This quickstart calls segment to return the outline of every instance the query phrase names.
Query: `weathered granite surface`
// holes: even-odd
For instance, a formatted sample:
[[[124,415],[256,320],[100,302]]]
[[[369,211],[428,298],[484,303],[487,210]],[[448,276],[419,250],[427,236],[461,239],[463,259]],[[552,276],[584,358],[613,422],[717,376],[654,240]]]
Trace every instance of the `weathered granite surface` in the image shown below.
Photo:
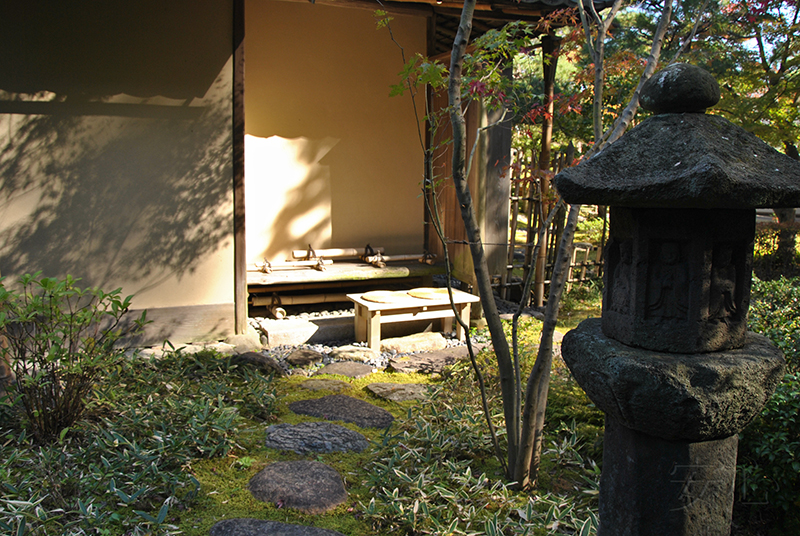
[[[210,530],[210,536],[345,536],[339,532],[328,529],[248,518],[235,518],[217,522]]]
[[[318,362],[322,361],[324,357],[321,353],[314,350],[303,348],[294,350],[290,355],[287,356],[286,360],[290,365],[298,367],[305,367]]]
[[[329,355],[333,359],[339,361],[345,361],[366,362],[372,359],[376,359],[380,357],[380,353],[368,347],[351,345],[345,345],[332,349]]]
[[[567,203],[639,207],[712,208],[731,208],[792,207],[800,206],[800,163],[774,149],[758,138],[719,116],[694,113],[660,114],[646,119],[600,153],[576,166],[565,169],[554,178],[556,187]]]
[[[396,402],[402,402],[412,400],[418,400],[427,399],[429,392],[429,385],[423,384],[387,383],[373,383],[366,386],[366,389],[371,392],[377,397]]]
[[[424,352],[429,352],[446,349],[447,342],[440,332],[422,332],[403,337],[382,339],[381,344],[381,350],[385,352],[407,353]]]
[[[373,368],[369,365],[363,363],[351,361],[342,361],[328,364],[313,373],[312,376],[326,374],[346,376],[352,378],[357,379],[365,377],[373,373]]]
[[[255,475],[249,482],[249,489],[255,498],[264,502],[271,502],[283,507],[293,508],[309,514],[320,514],[336,507],[347,499],[347,493],[339,473],[331,467],[320,462],[304,460],[273,463]]]
[[[307,380],[300,384],[300,387],[311,391],[326,390],[334,392],[340,392],[352,388],[352,385],[344,381],[331,379],[321,379],[313,378]]]
[[[245,352],[231,356],[231,363],[240,366],[253,367],[266,374],[271,374],[282,378],[286,373],[275,358],[263,354],[259,352]]]
[[[640,101],[642,108],[657,113],[671,113],[692,112],[701,113],[718,103],[720,99],[720,91],[719,84],[713,76],[702,68],[687,63],[676,63],[666,67],[653,75],[642,87]]]
[[[325,453],[354,451],[361,452],[369,446],[369,441],[360,433],[337,424],[326,422],[308,422],[295,425],[284,423],[269,426],[266,431],[266,447],[280,450],[293,451],[299,454],[305,454],[309,452]]]
[[[394,420],[393,416],[387,411],[366,401],[339,394],[335,394],[316,399],[301,400],[289,404],[289,409],[296,413],[321,418],[332,421],[340,421],[353,423],[363,428],[369,427],[376,428],[388,428]]]
[[[741,431],[760,411],[771,395],[783,375],[785,361],[780,351],[772,345],[766,337],[749,332],[744,348],[701,354],[674,354],[633,348],[604,336],[599,319],[588,319],[565,335],[562,345],[562,355],[577,381],[596,405],[610,417],[627,427],[654,436],[671,440],[704,441],[728,437]]]
[[[734,493],[738,436],[714,441],[694,442],[670,441],[637,432],[607,418],[605,426],[603,464],[599,510],[601,524],[597,536],[729,536]]]
[[[450,366],[461,360],[469,359],[468,354],[468,350],[466,346],[456,346],[436,351],[409,355],[390,359],[388,368],[394,371],[404,373],[412,373],[416,372],[428,374],[437,373],[441,373],[445,367]],[[476,355],[488,345],[485,344],[473,344],[473,350]]]

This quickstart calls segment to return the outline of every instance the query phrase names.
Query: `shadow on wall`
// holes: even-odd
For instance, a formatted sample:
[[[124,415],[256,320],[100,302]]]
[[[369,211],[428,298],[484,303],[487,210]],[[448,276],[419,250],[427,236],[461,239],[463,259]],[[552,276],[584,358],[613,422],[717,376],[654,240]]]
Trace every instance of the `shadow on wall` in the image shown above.
[[[124,283],[128,292],[139,293],[171,277],[192,273],[200,258],[226,245],[232,234],[231,186],[232,182],[230,57],[232,8],[229,2],[187,0],[166,3],[151,0],[134,2],[76,4],[44,2],[11,3],[0,8],[0,110],[0,272],[8,275],[41,270],[48,275],[70,273],[83,279],[82,284],[113,288]]]

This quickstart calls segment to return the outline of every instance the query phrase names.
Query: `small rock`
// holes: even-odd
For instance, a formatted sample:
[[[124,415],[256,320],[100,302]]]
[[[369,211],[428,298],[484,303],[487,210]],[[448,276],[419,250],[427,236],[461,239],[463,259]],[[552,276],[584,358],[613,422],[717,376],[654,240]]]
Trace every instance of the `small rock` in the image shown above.
[[[259,369],[262,373],[271,374],[280,377],[286,376],[286,373],[277,361],[273,358],[257,352],[247,352],[234,355],[231,359],[231,363],[240,366],[250,366]]]
[[[287,362],[293,366],[300,367],[305,367],[318,362],[322,361],[324,356],[320,353],[310,349],[302,348],[293,351],[286,359]]]
[[[397,372],[404,373],[441,373],[445,367],[450,366],[461,360],[468,359],[468,349],[465,345],[432,352],[416,354],[389,360],[388,368]],[[473,350],[476,355],[487,345],[482,344],[473,344]]]
[[[234,335],[227,338],[224,342],[227,344],[234,346],[234,353],[256,352],[261,350],[262,348],[260,337],[251,329],[248,334]]]
[[[380,357],[380,353],[368,347],[364,347],[349,345],[334,348],[328,355],[333,359],[339,361],[350,361],[367,362],[372,359],[376,359]]]
[[[362,363],[358,363],[350,361],[338,362],[329,364],[323,367],[314,373],[313,376],[324,374],[332,374],[350,377],[355,379],[362,378],[372,373],[373,371],[372,367]]]
[[[334,392],[339,392],[351,388],[350,384],[341,380],[327,379],[313,379],[313,378],[303,382],[299,387],[313,391],[324,390],[328,390]]]
[[[411,400],[419,400],[428,398],[428,385],[422,384],[383,383],[374,383],[366,386],[366,389],[381,398],[396,402],[401,402]]]
[[[423,332],[404,337],[392,338],[386,339],[381,341],[381,348],[383,352],[395,352],[400,354],[422,352],[429,352],[437,350],[441,350],[447,347],[447,341],[439,332]]]

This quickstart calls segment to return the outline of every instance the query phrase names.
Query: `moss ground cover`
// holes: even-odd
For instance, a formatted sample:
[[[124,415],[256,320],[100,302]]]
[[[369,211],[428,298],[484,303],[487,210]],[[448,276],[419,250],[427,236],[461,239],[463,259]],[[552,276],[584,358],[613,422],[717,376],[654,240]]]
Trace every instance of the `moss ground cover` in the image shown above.
[[[274,461],[301,459],[301,455],[264,448],[264,428],[272,422],[296,423],[314,419],[292,413],[286,406],[296,400],[332,394],[301,389],[302,377],[272,379],[210,351],[190,356],[175,348],[162,358],[121,358],[96,382],[84,418],[59,439],[49,443],[37,442],[25,430],[19,410],[7,399],[0,411],[0,533],[25,535],[88,534],[110,535],[179,534],[206,536],[213,523],[223,518],[252,517],[330,528],[350,536],[395,532],[399,534],[504,534],[509,535],[594,534],[602,447],[603,416],[586,397],[560,359],[554,359],[546,425],[545,451],[540,476],[540,489],[533,493],[517,493],[512,483],[504,481],[485,426],[472,370],[463,362],[436,376],[381,373],[360,380],[338,377],[352,385],[346,393],[388,409],[397,419],[387,432],[343,424],[364,434],[373,444],[365,452],[310,455],[336,469],[344,478],[350,499],[327,514],[313,516],[253,500],[247,488],[249,479]],[[785,381],[762,416],[743,434],[736,511],[737,534],[755,535],[793,528],[796,502],[797,374]],[[797,363],[794,327],[797,280],[789,280],[774,287],[755,283],[753,325],[774,328],[771,335]],[[372,382],[427,382],[434,388],[429,402],[390,403],[373,397],[363,387]],[[599,287],[575,287],[566,301],[561,330],[565,331],[582,317],[599,315]],[[521,323],[520,342],[523,374],[532,366],[540,333],[540,322],[529,319]],[[503,430],[496,369],[490,350],[478,356],[486,376],[497,430]],[[765,507],[781,513],[779,524],[762,522]]]

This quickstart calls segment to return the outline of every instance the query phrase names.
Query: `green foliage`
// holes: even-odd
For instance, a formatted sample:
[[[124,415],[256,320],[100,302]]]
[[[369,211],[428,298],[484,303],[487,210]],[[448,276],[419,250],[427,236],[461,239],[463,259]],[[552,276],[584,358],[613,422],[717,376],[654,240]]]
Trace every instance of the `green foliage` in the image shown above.
[[[773,281],[754,280],[749,320],[750,329],[765,335],[785,353],[789,371],[761,413],[740,435],[737,483],[738,499],[744,509],[753,512],[771,511],[780,520],[775,524],[792,533],[800,528],[800,517],[798,513],[800,505],[800,368],[800,279],[781,279]]]
[[[800,371],[800,278],[787,279],[781,278],[774,281],[762,281],[754,278],[751,295],[751,302],[749,310],[749,329],[766,336],[784,353],[789,371],[796,372]]]
[[[800,373],[795,372],[786,376],[760,415],[740,436],[738,475],[737,487],[742,504],[758,508],[767,508],[778,511],[779,526],[800,528],[800,437]]]
[[[582,438],[574,427],[564,426],[552,435],[551,448],[544,453],[545,464],[563,488],[556,492],[541,492],[532,497],[527,493],[517,492],[511,484],[503,483],[501,470],[493,459],[492,446],[480,407],[464,397],[469,386],[475,391],[469,368],[456,368],[440,390],[433,393],[430,403],[409,411],[409,418],[401,432],[384,436],[381,449],[367,474],[372,497],[368,503],[361,503],[365,516],[371,520],[375,533],[395,531],[405,534],[493,534],[498,535],[595,534],[597,526],[596,501],[599,473],[596,464],[579,453]]]
[[[37,273],[20,277],[20,291],[5,289],[4,280],[0,279],[0,330],[8,339],[8,348],[2,348],[2,358],[13,366],[17,381],[11,386],[11,394],[17,394],[25,415],[25,426],[38,442],[51,442],[61,438],[80,419],[86,406],[86,399],[100,375],[106,370],[117,365],[124,350],[117,345],[123,337],[137,333],[145,324],[145,313],[131,324],[125,326],[121,320],[129,308],[132,296],[122,299],[120,289],[107,293],[97,288],[80,289],[74,284],[78,281],[69,276],[62,280],[44,277]]]
[[[37,446],[23,429],[9,427],[8,422],[0,423],[0,533],[55,535],[101,534],[164,535],[178,534],[182,514],[196,499],[200,486],[191,469],[192,462],[202,458],[223,457],[238,448],[237,439],[245,419],[268,419],[275,401],[271,380],[252,370],[231,364],[231,359],[210,351],[191,355],[172,349],[161,358],[135,358],[123,360],[100,376],[92,393],[86,419],[75,425],[73,434],[56,443]],[[253,461],[242,458],[242,467]]]

